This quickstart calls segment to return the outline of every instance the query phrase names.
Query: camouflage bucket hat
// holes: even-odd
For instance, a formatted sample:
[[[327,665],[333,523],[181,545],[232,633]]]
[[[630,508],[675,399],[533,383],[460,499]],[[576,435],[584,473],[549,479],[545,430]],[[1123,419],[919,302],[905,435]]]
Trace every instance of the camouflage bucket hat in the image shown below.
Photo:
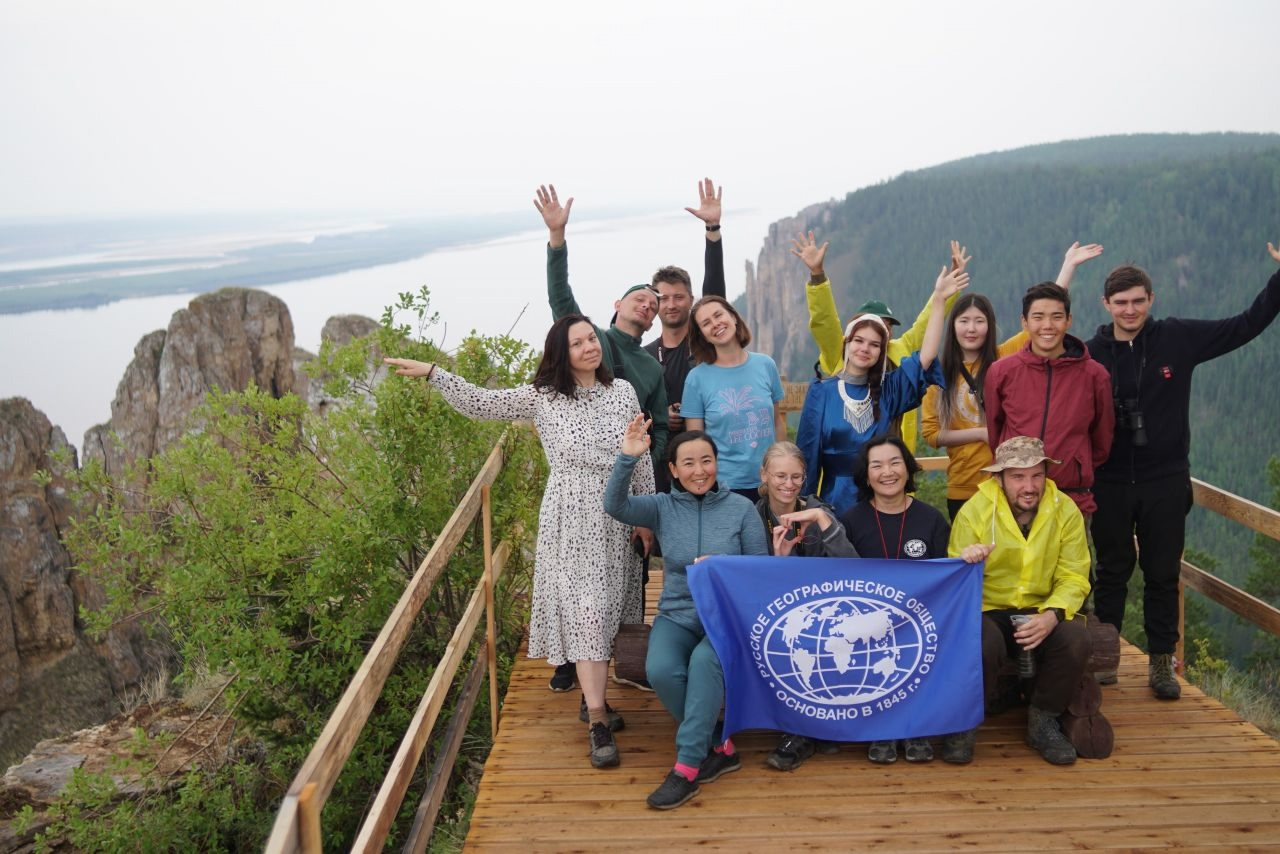
[[[1060,460],[1053,459],[1045,454],[1043,441],[1037,437],[1017,436],[1002,442],[996,449],[993,464],[982,468],[983,471],[997,473],[1009,468],[1029,468],[1045,461],[1054,464],[1060,464]]]

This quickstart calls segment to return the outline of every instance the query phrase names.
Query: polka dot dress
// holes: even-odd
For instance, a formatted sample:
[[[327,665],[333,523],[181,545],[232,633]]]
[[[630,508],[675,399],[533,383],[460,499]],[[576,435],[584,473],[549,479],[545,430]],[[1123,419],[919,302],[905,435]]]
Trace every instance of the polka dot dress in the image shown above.
[[[616,379],[611,386],[580,387],[572,399],[539,391],[528,385],[509,390],[480,388],[437,367],[429,382],[462,414],[475,419],[533,420],[551,469],[541,504],[536,550],[528,654],[557,666],[567,661],[608,661],[619,623],[642,621],[641,561],[629,545],[632,528],[611,518],[603,511],[603,496],[626,426],[640,411],[634,389],[624,380]],[[633,495],[654,492],[652,467],[640,464],[632,481]]]

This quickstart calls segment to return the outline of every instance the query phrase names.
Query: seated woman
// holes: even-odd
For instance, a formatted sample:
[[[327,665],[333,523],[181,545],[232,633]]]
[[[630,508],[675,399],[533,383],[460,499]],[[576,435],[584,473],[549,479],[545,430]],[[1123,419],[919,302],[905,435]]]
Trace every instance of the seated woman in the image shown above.
[[[841,375],[811,384],[803,407],[796,442],[805,457],[807,475],[804,492],[814,493],[844,514],[857,500],[851,472],[859,451],[868,438],[882,434],[901,435],[900,417],[920,404],[928,386],[943,381],[935,361],[943,327],[946,300],[968,284],[968,274],[943,269],[935,282],[928,323],[921,349],[895,365],[887,357],[889,331],[883,320],[876,314],[859,314],[847,325],[845,336],[845,359]]]
[[[774,441],[787,439],[786,420],[778,405],[784,395],[779,372],[771,357],[744,349],[751,340],[751,333],[740,315],[723,297],[713,295],[701,298],[693,307],[688,338],[691,355],[698,363],[686,378],[680,411],[688,430],[705,430],[719,448],[718,477],[722,485],[754,501],[757,495],[759,470],[765,449]]]
[[[859,502],[840,518],[851,542],[861,557],[916,560],[946,558],[950,527],[944,516],[932,506],[914,499],[908,494],[915,491],[914,476],[922,469],[900,438],[879,435],[871,439],[863,447],[854,465],[853,478],[857,486]],[[913,737],[905,740],[905,755],[908,762],[927,762],[933,760],[933,749],[927,737]],[[897,743],[893,741],[875,741],[869,745],[868,758],[874,763],[889,764],[897,760]]]
[[[678,807],[699,793],[699,783],[708,783],[742,766],[730,739],[715,745],[715,730],[724,699],[724,679],[721,664],[697,614],[688,584],[687,566],[709,555],[767,555],[767,538],[750,501],[718,485],[716,444],[702,431],[688,431],[677,436],[667,444],[667,463],[672,483],[672,492],[653,495],[631,495],[629,486],[638,462],[647,458],[649,439],[643,415],[636,417],[627,428],[604,497],[604,510],[620,522],[652,529],[662,544],[664,563],[663,589],[649,638],[646,665],[647,677],[662,703],[678,722],[676,737],[677,761],[660,786],[646,799],[650,807],[663,810]]]
[[[798,447],[790,442],[781,441],[773,444],[766,450],[760,472],[760,498],[755,505],[765,529],[771,555],[794,556],[857,557],[832,509],[814,496],[801,496],[801,490],[805,477],[804,459]],[[835,745],[796,734],[785,734],[766,761],[769,766],[782,771],[794,770],[816,752],[835,753],[839,749]]]

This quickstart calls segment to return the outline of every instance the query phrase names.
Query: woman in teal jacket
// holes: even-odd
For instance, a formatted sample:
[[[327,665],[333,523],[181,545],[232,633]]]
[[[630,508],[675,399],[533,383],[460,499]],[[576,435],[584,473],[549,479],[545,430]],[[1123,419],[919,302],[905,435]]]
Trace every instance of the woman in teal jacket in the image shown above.
[[[701,431],[684,432],[668,442],[666,458],[673,486],[670,493],[639,496],[630,494],[630,481],[637,462],[647,454],[649,440],[644,416],[638,416],[627,428],[604,498],[604,510],[619,521],[651,528],[663,546],[664,586],[648,643],[646,674],[660,700],[677,721],[677,761],[659,788],[648,797],[648,804],[655,809],[673,809],[699,793],[699,785],[742,767],[730,739],[716,745],[715,728],[725,695],[722,667],[697,614],[687,580],[687,566],[709,555],[768,555],[764,529],[751,501],[717,485],[717,446]]]

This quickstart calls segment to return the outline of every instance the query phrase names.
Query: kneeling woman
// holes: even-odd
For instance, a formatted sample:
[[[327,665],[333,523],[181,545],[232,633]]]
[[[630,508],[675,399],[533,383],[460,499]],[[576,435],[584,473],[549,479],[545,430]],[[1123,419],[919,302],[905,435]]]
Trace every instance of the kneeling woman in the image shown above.
[[[660,787],[648,797],[648,804],[655,809],[674,809],[699,793],[699,783],[710,782],[742,765],[730,739],[715,745],[715,728],[725,696],[722,667],[696,612],[687,578],[687,566],[709,555],[766,555],[768,550],[763,528],[750,501],[718,485],[716,444],[702,431],[683,432],[668,443],[666,457],[673,488],[669,494],[630,495],[631,477],[639,462],[647,460],[649,441],[646,423],[641,415],[628,425],[604,497],[604,510],[619,521],[652,529],[662,544],[664,564],[663,590],[649,640],[646,662],[647,677],[661,701],[678,723],[676,738],[677,760]]]
[[[806,471],[804,457],[797,445],[781,441],[773,444],[765,451],[760,472],[760,498],[756,506],[769,541],[770,554],[780,556],[858,557],[845,534],[842,524],[837,520],[831,507],[813,496],[802,496],[802,489]],[[815,752],[834,753],[839,749],[834,743],[818,741],[798,734],[785,734],[766,761],[769,766],[782,771],[794,770]]]
[[[853,480],[856,485],[858,502],[840,518],[849,539],[861,557],[916,560],[946,558],[950,527],[942,513],[930,505],[914,499],[908,494],[915,491],[914,477],[922,468],[899,438],[881,435],[870,439],[862,448],[853,466]],[[929,738],[917,737],[905,740],[905,755],[908,762],[929,762],[934,757]],[[869,746],[868,757],[872,762],[887,764],[897,760],[897,741],[876,741]]]

